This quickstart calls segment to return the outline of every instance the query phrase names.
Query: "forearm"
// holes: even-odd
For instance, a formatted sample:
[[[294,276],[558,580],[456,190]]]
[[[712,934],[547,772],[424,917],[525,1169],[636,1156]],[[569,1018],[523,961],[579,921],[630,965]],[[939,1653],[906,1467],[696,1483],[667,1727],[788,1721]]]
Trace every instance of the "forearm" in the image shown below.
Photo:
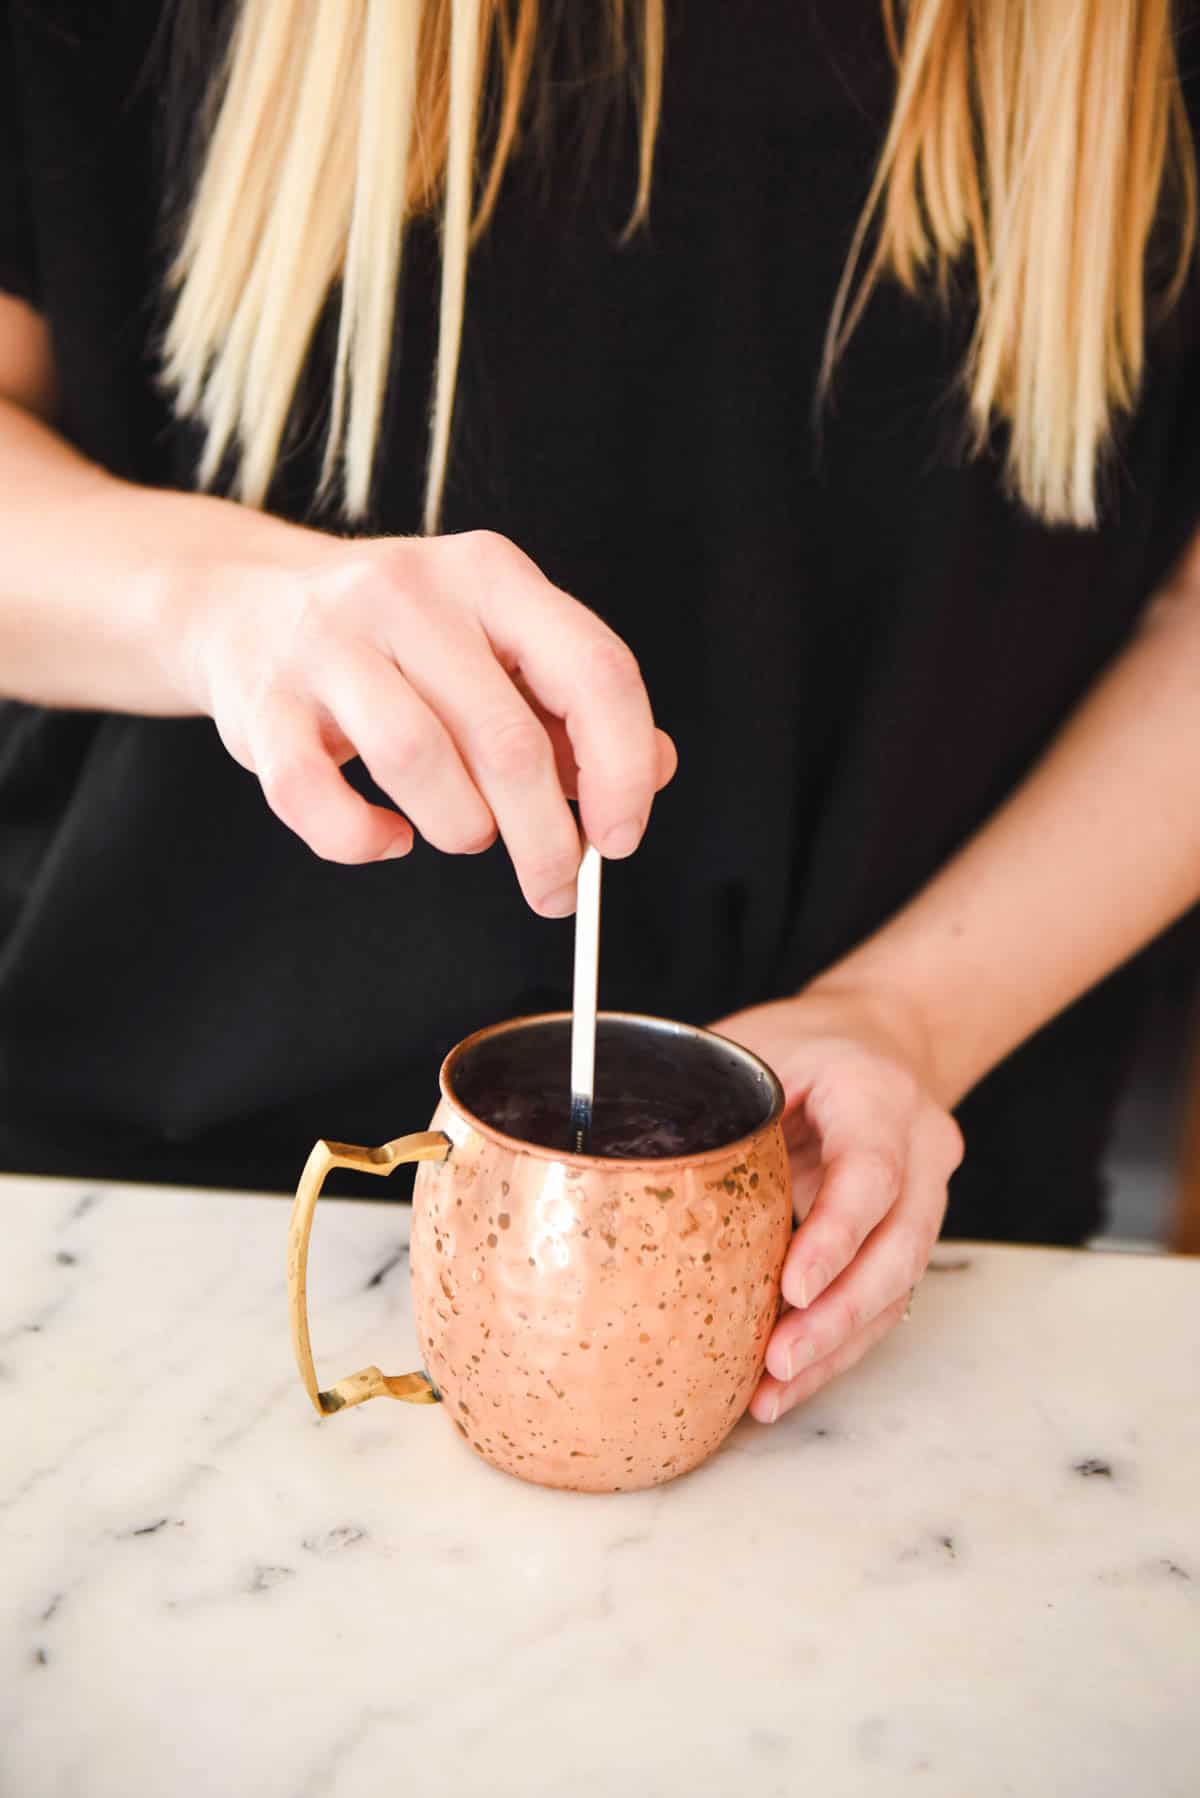
[[[114,478],[84,459],[43,421],[10,401],[0,401],[0,696],[46,704],[169,715],[197,709],[164,651],[175,641],[217,546],[228,545],[231,562],[278,559],[285,540],[294,557],[297,528],[219,499],[140,488]]]
[[[853,987],[879,994],[920,1037],[938,1098],[952,1106],[1006,1054],[1200,899],[1200,551],[1193,548],[1136,637],[1070,720],[1050,750],[1013,797],[905,909],[816,983],[823,988]]]

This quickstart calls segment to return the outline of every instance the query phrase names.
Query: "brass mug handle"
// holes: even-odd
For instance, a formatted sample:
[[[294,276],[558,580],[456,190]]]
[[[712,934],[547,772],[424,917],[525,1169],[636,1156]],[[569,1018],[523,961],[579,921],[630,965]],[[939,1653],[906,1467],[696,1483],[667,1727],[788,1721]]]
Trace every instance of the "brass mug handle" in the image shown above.
[[[290,1326],[296,1360],[307,1394],[320,1415],[327,1415],[377,1396],[389,1396],[410,1403],[437,1403],[439,1395],[425,1372],[388,1376],[372,1365],[324,1390],[318,1388],[308,1328],[306,1279],[309,1240],[314,1210],[329,1172],[339,1167],[385,1176],[405,1162],[446,1159],[452,1145],[443,1132],[423,1132],[405,1136],[373,1149],[335,1142],[318,1141],[311,1152],[299,1182],[289,1224],[287,1266]]]

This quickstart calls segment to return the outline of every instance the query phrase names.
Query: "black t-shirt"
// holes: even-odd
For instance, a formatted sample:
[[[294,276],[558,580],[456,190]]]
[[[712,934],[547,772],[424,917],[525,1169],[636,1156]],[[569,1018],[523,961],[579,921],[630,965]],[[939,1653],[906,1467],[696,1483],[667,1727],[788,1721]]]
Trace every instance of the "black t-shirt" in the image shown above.
[[[891,75],[876,8],[819,0],[688,0],[670,9],[665,101],[649,230],[619,243],[634,182],[632,121],[619,113],[586,152],[579,112],[590,90],[564,84],[560,137],[547,165],[519,158],[472,265],[445,527],[502,530],[629,640],[682,761],[640,853],[607,878],[602,1003],[700,1021],[793,990],[898,908],[1012,789],[1121,643],[1197,517],[1200,361],[1184,314],[1154,340],[1144,402],[1125,439],[1103,525],[1093,533],[1041,528],[1003,495],[994,460],[962,465],[954,380],[971,321],[881,290],[848,352],[819,444],[810,423],[815,373],[829,308],[891,101]],[[253,779],[227,757],[211,723],[0,707],[0,1167],[287,1188],[315,1135],[374,1142],[427,1122],[440,1055],[484,1022],[568,1002],[571,930],[526,910],[501,846],[479,859],[446,858],[420,845],[408,861],[358,869],[322,864],[270,814]],[[51,7],[8,6],[0,54],[0,285],[28,296],[50,322],[69,438],[104,466],[147,483],[190,485],[196,437],[174,421],[154,381],[170,148],[187,100],[163,82],[154,0],[59,0]],[[1136,969],[1108,982],[1008,1060],[963,1107],[969,1154],[952,1192],[951,1228],[993,1235],[1072,1241],[1098,1221],[1098,1163],[1138,999]],[[408,258],[373,527],[417,529],[436,308],[431,232],[415,230]],[[270,496],[276,510],[309,517],[315,453],[302,406],[294,445]],[[326,341],[315,349],[308,390],[318,396],[328,367]]]

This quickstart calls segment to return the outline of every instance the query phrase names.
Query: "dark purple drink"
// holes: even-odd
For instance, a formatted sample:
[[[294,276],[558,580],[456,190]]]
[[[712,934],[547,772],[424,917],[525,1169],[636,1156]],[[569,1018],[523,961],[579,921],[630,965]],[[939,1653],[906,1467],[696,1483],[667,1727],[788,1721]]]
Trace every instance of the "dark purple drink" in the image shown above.
[[[597,1031],[596,1086],[590,1154],[609,1159],[657,1159],[696,1155],[735,1142],[757,1130],[771,1114],[774,1096],[770,1083],[720,1040],[677,1030],[669,1024],[601,1016]],[[555,1018],[487,1036],[462,1054],[454,1073],[455,1092],[464,1107],[492,1128],[521,1141],[564,1152],[574,1150],[569,1083],[569,1019]]]

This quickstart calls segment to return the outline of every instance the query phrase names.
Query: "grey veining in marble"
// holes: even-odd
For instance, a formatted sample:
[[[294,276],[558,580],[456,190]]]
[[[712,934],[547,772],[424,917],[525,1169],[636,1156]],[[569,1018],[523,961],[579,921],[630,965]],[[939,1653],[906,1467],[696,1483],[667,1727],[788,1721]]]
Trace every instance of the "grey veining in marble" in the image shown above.
[[[715,1461],[675,1486],[612,1498],[557,1494],[510,1481],[476,1460],[439,1410],[376,1403],[321,1423],[310,1413],[290,1359],[282,1278],[287,1205],[271,1199],[0,1179],[0,1604],[0,1793],[5,1798],[380,1798],[713,1798],[920,1793],[936,1798],[1195,1798],[1200,1791],[1200,1262],[944,1245],[920,1290],[912,1319],[862,1368],[771,1430],[745,1421]],[[334,1377],[375,1358],[390,1371],[414,1364],[402,1209],[326,1201],[316,1219],[311,1290],[317,1364]]]

